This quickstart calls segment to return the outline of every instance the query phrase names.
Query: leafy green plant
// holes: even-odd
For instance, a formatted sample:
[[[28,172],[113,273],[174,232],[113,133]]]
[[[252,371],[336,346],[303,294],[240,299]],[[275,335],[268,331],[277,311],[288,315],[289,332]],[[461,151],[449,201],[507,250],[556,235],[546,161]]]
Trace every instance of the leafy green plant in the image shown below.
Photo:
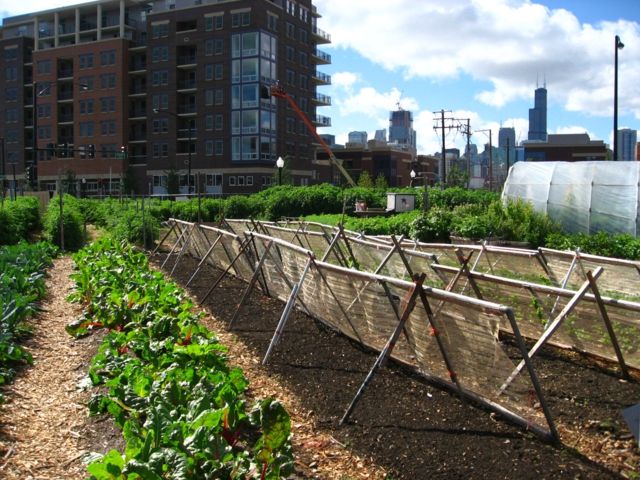
[[[63,209],[62,214],[60,211],[60,201],[59,197],[55,197],[49,204],[44,217],[44,230],[46,238],[52,243],[60,247],[62,246],[61,239],[60,219],[62,215],[63,223],[62,227],[64,236],[64,249],[72,251],[77,250],[83,246],[85,241],[84,218],[80,209],[80,203],[76,198],[71,195],[65,194],[62,199]]]
[[[40,219],[38,198],[32,197],[17,197],[14,201],[7,200],[3,202],[0,208],[0,245],[10,245],[15,244],[23,240],[27,240],[29,236],[37,231],[40,227]]]
[[[293,466],[290,439],[290,418],[282,406],[272,398],[259,401],[251,408],[247,408],[245,394],[248,384],[241,370],[228,367],[225,355],[226,350],[212,333],[199,323],[199,316],[192,312],[193,305],[175,284],[165,281],[161,273],[151,271],[144,256],[125,244],[105,238],[74,255],[78,270],[73,276],[78,289],[69,299],[85,305],[83,316],[66,329],[74,336],[88,335],[92,330],[105,328],[109,330],[91,363],[89,375],[94,385],[104,387],[89,401],[91,414],[109,413],[122,430],[126,445],[124,452],[111,451],[87,466],[92,478],[173,478],[190,479],[213,478],[284,478],[292,472]]]
[[[31,329],[26,320],[39,310],[38,302],[45,295],[44,274],[45,268],[51,265],[51,259],[56,253],[56,249],[51,245],[46,243],[28,244],[24,242],[14,246],[0,248],[0,385],[10,382],[15,374],[15,367],[20,364],[32,362],[31,355],[20,345],[20,341],[30,334]]]

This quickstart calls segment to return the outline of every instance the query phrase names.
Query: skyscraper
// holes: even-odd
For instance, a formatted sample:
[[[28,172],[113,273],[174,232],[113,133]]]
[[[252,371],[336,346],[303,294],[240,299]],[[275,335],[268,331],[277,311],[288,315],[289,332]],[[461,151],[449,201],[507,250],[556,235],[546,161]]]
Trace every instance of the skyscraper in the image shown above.
[[[304,184],[315,178],[315,140],[286,101],[261,95],[277,81],[317,127],[330,126],[330,118],[315,114],[317,107],[330,105],[330,98],[317,92],[317,87],[330,84],[330,76],[318,71],[316,66],[331,63],[331,57],[317,47],[330,42],[330,36],[317,27],[318,13],[311,0],[148,0],[98,0],[4,19],[0,37],[0,102],[4,105],[6,121],[0,123],[0,136],[6,139],[7,165],[15,164],[19,176],[30,162],[37,159],[39,187],[53,189],[60,172],[69,172],[85,180],[87,193],[116,192],[126,174],[136,181],[139,192],[167,193],[168,172],[178,175],[181,192],[192,191],[199,174],[200,190],[212,193],[246,193],[270,184],[276,158],[288,156],[295,184]]]
[[[547,141],[547,91],[545,87],[539,87],[535,89],[534,108],[529,109],[529,123],[528,140]]]
[[[622,129],[618,129],[618,160],[623,161],[633,161],[637,160],[637,130],[626,128]]]
[[[389,139],[389,143],[395,143],[414,154],[416,153],[416,133],[412,126],[413,121],[411,112],[401,109],[396,111],[392,111],[390,116]]]

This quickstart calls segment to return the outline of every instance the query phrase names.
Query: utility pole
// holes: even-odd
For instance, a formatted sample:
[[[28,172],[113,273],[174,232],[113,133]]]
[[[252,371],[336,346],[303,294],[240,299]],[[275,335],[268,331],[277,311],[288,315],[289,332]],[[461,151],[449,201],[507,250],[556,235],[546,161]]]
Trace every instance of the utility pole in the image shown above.
[[[443,188],[447,181],[446,164],[446,146],[445,142],[446,132],[458,127],[452,123],[456,120],[452,117],[445,117],[445,113],[451,113],[451,111],[446,111],[444,109],[432,113],[440,115],[440,118],[436,117],[434,119],[435,124],[433,129],[437,132],[439,128],[441,130],[442,142],[441,164],[440,173],[441,188]]]
[[[471,171],[470,167],[471,163],[470,140],[471,134],[470,125],[470,119],[469,118],[465,119],[454,119],[459,122],[458,129],[467,137],[466,154],[466,161],[467,183],[467,189],[470,185]],[[462,122],[466,121],[466,125]]]

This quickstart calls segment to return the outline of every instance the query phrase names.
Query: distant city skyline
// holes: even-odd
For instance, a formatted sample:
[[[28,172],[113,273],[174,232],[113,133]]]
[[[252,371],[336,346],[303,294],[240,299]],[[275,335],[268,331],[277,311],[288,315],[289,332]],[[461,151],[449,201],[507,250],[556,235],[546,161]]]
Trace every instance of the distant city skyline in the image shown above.
[[[547,84],[547,130],[548,134],[569,133],[588,133],[592,139],[612,144],[614,36],[619,34],[626,47],[619,54],[619,128],[640,129],[640,5],[638,0],[614,0],[604,3],[579,0],[508,0],[447,2],[438,0],[378,2],[351,0],[348,8],[339,0],[317,0],[320,27],[332,35],[332,44],[324,47],[332,56],[332,64],[324,70],[332,76],[332,86],[319,89],[332,97],[333,107],[318,110],[332,119],[332,127],[319,130],[336,135],[336,143],[344,143],[350,130],[367,130],[371,139],[376,129],[388,127],[388,114],[399,106],[413,113],[419,154],[434,154],[441,150],[439,135],[434,132],[434,111],[451,110],[454,118],[470,118],[472,131],[491,129],[495,139],[501,126],[515,128],[517,143],[527,139],[529,125],[528,112],[534,105],[534,89]],[[447,136],[447,147],[456,147],[464,151],[466,139],[462,132],[451,131]],[[480,146],[487,141],[486,133],[476,133],[470,140]]]
[[[527,139],[528,130],[528,110],[533,107],[535,87],[547,84],[547,130],[549,134],[587,132],[591,137],[612,144],[613,78],[614,36],[619,34],[626,47],[619,52],[619,128],[640,129],[640,0],[611,0],[607,2],[590,2],[583,0],[494,0],[488,1],[402,0],[380,1],[350,0],[347,9],[341,0],[316,0],[321,16],[317,25],[332,36],[332,44],[322,46],[332,57],[332,65],[323,66],[322,71],[332,76],[332,86],[319,88],[318,93],[332,96],[333,106],[318,109],[318,114],[331,117],[332,127],[319,129],[319,133],[334,134],[338,143],[346,143],[350,131],[367,131],[369,138],[374,138],[376,130],[389,127],[389,113],[400,107],[413,113],[413,127],[416,131],[418,154],[432,154],[440,151],[440,138],[434,130],[433,113],[441,109],[451,110],[453,118],[470,118],[472,132],[491,128],[496,139],[500,127],[514,127],[517,142]],[[20,3],[0,0],[0,15],[4,17],[80,3],[76,0],[32,0]],[[447,147],[464,149],[465,137],[461,132],[451,131],[446,138]],[[475,133],[471,142],[481,145],[486,142],[485,133]]]

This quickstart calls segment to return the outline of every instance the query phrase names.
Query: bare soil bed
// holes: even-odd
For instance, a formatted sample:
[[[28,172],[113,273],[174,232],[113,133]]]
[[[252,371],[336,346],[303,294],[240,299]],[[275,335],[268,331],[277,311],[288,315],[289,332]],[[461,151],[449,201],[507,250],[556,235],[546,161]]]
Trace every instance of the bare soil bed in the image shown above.
[[[318,438],[297,439],[294,424],[294,445],[301,475],[316,478],[385,478],[403,479],[440,478],[555,478],[638,478],[640,455],[621,414],[623,409],[640,401],[640,385],[636,371],[634,381],[620,381],[616,365],[596,361],[574,353],[546,347],[539,353],[534,363],[563,441],[560,447],[546,444],[532,435],[496,416],[433,386],[402,367],[392,364],[382,369],[367,389],[348,424],[340,426],[339,421],[377,356],[298,311],[292,314],[283,337],[266,367],[259,366],[283,309],[283,303],[254,291],[230,334],[225,331],[247,284],[227,276],[204,304],[208,314],[204,320],[210,328],[236,341],[229,354],[231,362],[239,362],[252,383],[265,376],[275,378],[282,387],[282,392],[273,392],[293,413],[293,423],[302,418],[312,424]],[[189,288],[190,294],[199,301],[221,272],[207,267],[200,272]],[[340,446],[335,455],[345,455],[345,447],[352,455],[353,470],[344,472],[344,464],[332,474],[322,467],[334,445]],[[185,283],[195,269],[196,261],[183,257],[173,276],[179,283]],[[158,266],[165,257],[158,255],[154,260]]]

